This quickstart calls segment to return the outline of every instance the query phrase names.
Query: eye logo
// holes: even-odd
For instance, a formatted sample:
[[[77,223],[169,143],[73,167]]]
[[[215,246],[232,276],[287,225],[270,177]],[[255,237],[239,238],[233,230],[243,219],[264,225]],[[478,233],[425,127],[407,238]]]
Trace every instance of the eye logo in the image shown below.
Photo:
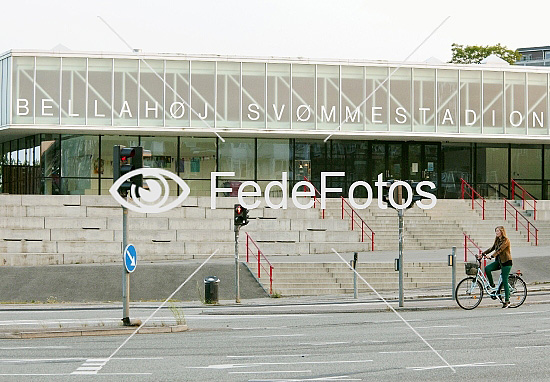
[[[180,177],[166,170],[155,168],[142,168],[130,172],[119,178],[112,186],[109,191],[116,201],[125,207],[133,211],[141,213],[161,213],[173,209],[182,203],[190,193],[190,188]],[[137,190],[137,186],[133,184],[130,189],[130,193],[132,200],[135,204],[130,203],[119,194],[118,190],[123,183],[136,175],[143,175],[143,181],[148,187]],[[174,180],[181,189],[181,194],[173,201],[168,204],[164,205],[167,201],[169,196],[169,186],[167,179]]]

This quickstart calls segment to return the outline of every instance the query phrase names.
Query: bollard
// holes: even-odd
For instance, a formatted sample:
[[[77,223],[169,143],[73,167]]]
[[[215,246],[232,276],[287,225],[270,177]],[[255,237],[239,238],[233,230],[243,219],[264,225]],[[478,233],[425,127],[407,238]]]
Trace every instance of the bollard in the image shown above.
[[[357,278],[357,273],[354,271],[353,274],[353,281],[354,295],[354,299],[357,299],[358,297]],[[354,259],[350,261],[350,264],[353,269],[353,270],[356,270],[358,258],[358,253],[356,252],[354,252]]]
[[[448,265],[452,267],[452,298],[456,300],[456,248],[454,245],[452,248],[452,252],[448,257]]]

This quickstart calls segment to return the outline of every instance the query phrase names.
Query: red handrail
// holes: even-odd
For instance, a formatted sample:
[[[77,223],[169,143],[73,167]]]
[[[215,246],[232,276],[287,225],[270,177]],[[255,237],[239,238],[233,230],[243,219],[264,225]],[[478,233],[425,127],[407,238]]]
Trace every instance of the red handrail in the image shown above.
[[[535,243],[538,247],[538,229],[523,215],[511,204],[509,200],[504,199],[504,220],[506,220],[508,214],[509,214],[515,217],[515,230],[518,231],[518,224],[527,229],[527,241],[530,242],[530,236],[534,229],[534,234]],[[509,211],[508,206],[512,207],[515,213]],[[522,222],[519,218],[523,218],[527,224],[527,225]]]
[[[472,209],[474,209],[475,204],[478,204],[482,209],[482,220],[486,219],[485,218],[485,199],[471,186],[462,178],[461,179],[461,189],[462,199],[465,199],[465,195],[468,194],[468,198],[472,197],[471,198],[472,202]],[[483,201],[482,202],[482,203],[475,199],[476,196]]]
[[[319,204],[320,208],[321,207],[321,203],[317,200],[317,194],[320,198],[321,194],[320,193],[310,180],[305,176],[303,176],[303,179],[311,184],[315,191],[314,196],[314,207],[315,209],[318,202]],[[322,209],[322,219],[326,218],[325,217],[325,209]],[[305,190],[305,185],[304,188]]]
[[[470,236],[463,232],[464,238],[464,261],[467,262],[468,260],[468,252],[472,253],[475,257],[476,253],[468,248],[468,242],[470,242],[476,249],[477,247],[478,253],[476,254],[480,255],[483,252],[481,248],[470,238]],[[486,265],[486,259],[484,259],[484,268]]]
[[[353,208],[345,199],[342,195],[341,197],[342,205],[342,218],[343,220],[346,213],[351,219],[351,229],[353,232],[355,223],[356,223],[355,216],[360,220],[361,228],[361,242],[364,242],[365,227],[369,230],[371,234],[367,234],[371,241],[371,251],[374,251],[374,241],[375,233]],[[346,210],[346,205],[350,208],[351,213]]]
[[[512,199],[515,199],[515,188],[517,187],[521,190],[522,208],[524,211],[526,203],[528,206],[533,208],[534,212],[533,220],[536,220],[536,213],[537,209],[536,206],[537,200],[526,190],[513,179],[512,180]],[[526,200],[526,196],[530,198],[532,200]]]
[[[246,231],[246,262],[249,263],[249,253],[256,257],[257,263],[257,276],[259,280],[261,277],[261,270],[263,269],[269,276],[270,287],[269,292],[270,295],[273,294],[273,286],[272,288],[273,280],[273,267],[267,259],[254,240],[250,236]],[[262,257],[265,263],[269,264],[269,272],[266,268],[261,262]],[[255,246],[255,251],[251,249],[251,245]]]

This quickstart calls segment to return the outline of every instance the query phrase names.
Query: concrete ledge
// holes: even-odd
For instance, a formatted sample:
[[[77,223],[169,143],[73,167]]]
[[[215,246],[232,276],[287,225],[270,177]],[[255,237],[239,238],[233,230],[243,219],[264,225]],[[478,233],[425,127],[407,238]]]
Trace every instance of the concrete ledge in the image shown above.
[[[99,329],[95,328],[70,329],[66,330],[48,330],[12,332],[0,332],[0,339],[22,339],[45,338],[70,337],[93,336],[129,335],[135,331],[135,327],[117,327],[115,328],[103,328]],[[142,327],[136,334],[177,333],[187,331],[189,326],[185,325],[176,325],[174,326],[148,327]]]

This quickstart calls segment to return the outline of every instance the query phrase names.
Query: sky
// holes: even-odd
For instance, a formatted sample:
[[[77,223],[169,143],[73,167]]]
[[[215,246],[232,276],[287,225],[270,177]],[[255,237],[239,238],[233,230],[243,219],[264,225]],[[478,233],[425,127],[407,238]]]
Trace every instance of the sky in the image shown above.
[[[404,61],[449,15],[450,17],[407,61],[420,63],[433,56],[445,62],[451,59],[451,43],[470,45],[492,45],[499,43],[513,49],[524,47],[550,45],[548,18],[550,7],[549,1],[509,2],[486,0],[439,1],[363,0],[172,0],[86,0],[0,0],[2,15],[2,33],[0,37],[0,53],[12,49],[28,49],[49,50],[61,43],[73,51],[127,52],[129,48],[97,17],[101,16],[133,48],[139,48],[145,53],[172,53],[272,57],[290,57],[338,59]]]

